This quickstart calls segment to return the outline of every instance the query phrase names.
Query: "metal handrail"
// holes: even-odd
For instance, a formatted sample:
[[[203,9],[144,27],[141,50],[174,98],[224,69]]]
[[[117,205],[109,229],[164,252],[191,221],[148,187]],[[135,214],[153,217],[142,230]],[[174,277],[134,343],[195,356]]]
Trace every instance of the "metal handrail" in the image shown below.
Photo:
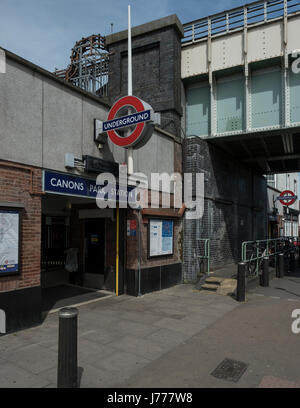
[[[295,241],[300,242],[300,237],[278,237],[280,238],[249,241],[242,242],[242,262],[247,263],[251,261],[256,261],[256,274],[258,273],[259,261],[266,255],[263,255],[264,250],[266,250],[268,257],[272,257],[280,253],[285,252],[285,253],[291,251],[293,248],[289,246],[287,250],[284,250],[280,244],[285,244],[286,242],[290,242],[291,238],[295,243]],[[247,258],[247,254],[249,251],[248,246],[251,246],[252,251],[250,260]],[[253,249],[254,245],[256,248],[256,255],[257,256],[253,257]],[[275,257],[275,266],[276,268],[277,257]],[[274,250],[270,253],[270,249]],[[261,250],[261,256],[259,253]]]
[[[218,35],[231,32],[251,26],[255,24],[262,23],[300,12],[300,0],[277,0],[261,1],[261,0],[235,8],[184,24],[184,37],[182,41],[183,44],[193,43],[204,39],[208,37],[212,37]]]
[[[207,263],[207,274],[209,277],[210,273],[210,239],[204,238],[202,239],[198,238],[197,241],[199,242],[203,242],[204,244],[204,255],[197,255],[195,256],[199,259],[205,259]]]

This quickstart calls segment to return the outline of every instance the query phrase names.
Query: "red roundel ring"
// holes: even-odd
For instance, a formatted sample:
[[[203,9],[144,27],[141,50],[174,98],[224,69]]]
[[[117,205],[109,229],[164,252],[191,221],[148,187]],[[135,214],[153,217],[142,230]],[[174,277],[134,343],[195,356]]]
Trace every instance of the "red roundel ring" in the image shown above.
[[[126,137],[120,137],[115,130],[106,131],[111,141],[116,145],[122,147],[129,147],[136,142],[142,133],[145,127],[145,123],[138,123],[136,127],[132,134]],[[125,96],[117,101],[112,107],[109,113],[107,121],[115,119],[115,116],[120,109],[126,106],[130,106],[134,108],[137,112],[141,112],[145,109],[143,104],[137,97],[133,96]]]
[[[285,201],[284,198],[284,196],[295,196],[295,195],[292,191],[288,190],[284,190],[286,191],[281,192],[280,197],[282,197],[282,199],[278,201],[282,202],[280,203],[287,206],[291,205],[296,201],[296,197],[289,200],[290,201]]]

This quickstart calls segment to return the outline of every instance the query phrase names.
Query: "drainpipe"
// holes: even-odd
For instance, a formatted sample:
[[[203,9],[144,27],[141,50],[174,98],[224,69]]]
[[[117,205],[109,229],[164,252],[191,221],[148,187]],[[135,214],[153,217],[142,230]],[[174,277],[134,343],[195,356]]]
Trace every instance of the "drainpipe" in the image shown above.
[[[138,233],[138,297],[142,296],[141,291],[141,209],[140,205],[137,209],[137,215]]]

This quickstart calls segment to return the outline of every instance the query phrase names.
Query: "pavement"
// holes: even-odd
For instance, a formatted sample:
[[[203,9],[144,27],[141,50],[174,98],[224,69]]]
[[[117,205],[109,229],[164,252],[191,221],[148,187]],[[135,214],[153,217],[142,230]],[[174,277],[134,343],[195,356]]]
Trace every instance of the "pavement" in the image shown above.
[[[300,276],[290,276],[283,279],[275,279],[270,282],[270,288],[254,288],[248,294],[246,303],[238,303],[230,297],[196,291],[193,285],[182,285],[136,298],[126,296],[103,298],[79,307],[79,347],[80,387],[160,388],[175,387],[215,388],[242,387],[300,387],[300,372],[299,368],[300,350],[299,346],[300,334],[292,334],[292,310],[300,308]],[[0,387],[56,387],[58,315],[54,314],[49,314],[41,326],[1,337],[0,342]],[[226,359],[234,360],[234,367],[244,366],[243,373],[233,378],[237,371],[223,370],[218,378],[211,374]]]
[[[120,386],[133,375],[137,374],[146,367],[177,347],[184,344],[194,336],[204,330],[239,304],[230,298],[203,293],[195,290],[193,285],[179,285],[172,288],[135,298],[124,295],[92,300],[88,304],[79,306],[78,339],[78,361],[80,369],[80,387],[111,387]],[[58,338],[58,314],[54,313],[48,315],[41,326],[36,327],[0,337],[0,387],[23,387],[27,388],[56,387]]]
[[[300,372],[299,368],[300,352],[299,344],[300,334],[293,334],[291,328],[293,320],[291,316],[294,309],[298,309],[300,314],[300,275],[299,270],[296,274],[287,276],[283,279],[276,278],[270,281],[270,288],[256,287],[248,292],[246,301],[224,315],[208,327],[165,355],[158,361],[147,366],[143,371],[143,375],[139,377],[135,375],[123,384],[124,387],[156,387],[158,383],[160,387],[225,388],[300,388]],[[211,375],[214,371],[227,358],[246,365],[247,369],[237,382],[218,378]]]
[[[237,274],[237,268],[238,268],[237,264],[233,263],[232,264],[228,264],[218,268],[211,270],[210,275],[210,276],[214,276],[226,278],[230,279],[231,278],[236,278]]]
[[[67,285],[62,285],[57,287],[53,287],[42,289],[42,308],[43,312],[48,312],[52,310],[59,309],[70,305],[81,304],[91,300],[96,299],[102,298],[106,296],[111,296],[110,292],[95,290],[88,289],[69,284]]]

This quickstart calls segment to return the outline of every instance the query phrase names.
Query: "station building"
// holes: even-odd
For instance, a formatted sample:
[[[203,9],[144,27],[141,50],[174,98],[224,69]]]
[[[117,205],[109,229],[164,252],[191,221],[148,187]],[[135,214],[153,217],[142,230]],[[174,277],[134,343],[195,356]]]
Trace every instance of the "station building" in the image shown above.
[[[109,291],[120,295],[124,293],[135,296],[174,285],[182,281],[182,216],[177,209],[154,209],[140,213],[132,209],[111,208],[101,209],[96,205],[96,178],[99,173],[110,172],[118,181],[119,165],[126,162],[126,150],[113,145],[108,138],[100,145],[95,140],[95,119],[106,121],[110,106],[109,102],[64,81],[56,76],[5,50],[1,50],[6,59],[6,72],[0,75],[0,137],[1,141],[0,158],[0,218],[1,246],[5,259],[1,259],[0,282],[0,309],[6,313],[6,330],[12,331],[41,321],[42,312],[50,310],[56,303],[58,297],[86,293],[85,288]],[[134,171],[144,173],[147,177],[152,172],[173,174],[175,170],[181,173],[181,141],[171,132],[156,127],[148,144],[134,152]],[[165,253],[150,254],[149,250],[150,228],[152,222],[165,224],[172,228]],[[65,266],[68,249],[76,250],[78,267],[74,272],[66,270]],[[67,284],[72,286],[64,293]]]
[[[18,274],[7,275],[8,265],[0,273],[0,308],[6,312],[8,331],[40,321],[43,307],[43,293],[49,289],[71,283],[74,287],[103,289],[122,294],[136,295],[165,288],[180,282],[196,282],[199,277],[203,241],[209,238],[211,268],[240,261],[242,241],[267,238],[269,225],[267,184],[265,174],[299,171],[300,146],[296,139],[300,128],[299,78],[290,69],[293,50],[299,48],[299,11],[285,7],[287,2],[278,0],[247,5],[182,25],[177,16],[173,15],[132,28],[133,95],[147,102],[161,115],[160,125],[155,126],[152,136],[146,144],[133,152],[134,170],[149,177],[151,173],[204,173],[204,211],[201,219],[191,219],[189,209],[144,208],[139,211],[128,209],[98,209],[93,194],[80,191],[93,191],[97,174],[107,171],[117,175],[118,165],[127,162],[127,150],[115,146],[107,139],[100,143],[94,140],[95,120],[106,121],[110,107],[121,97],[127,95],[128,54],[127,31],[111,34],[103,42],[107,54],[104,58],[109,80],[98,89],[88,88],[83,78],[75,78],[72,69],[52,74],[5,50],[6,74],[0,74],[0,135],[1,139],[0,162],[0,215],[19,224],[20,249]],[[151,229],[153,225],[161,229],[171,226],[171,250],[151,256]],[[65,251],[71,248],[78,252],[78,273],[65,272]],[[162,185],[159,190],[160,199],[165,192]],[[76,46],[86,47],[81,40]],[[47,298],[51,304],[51,291]]]

